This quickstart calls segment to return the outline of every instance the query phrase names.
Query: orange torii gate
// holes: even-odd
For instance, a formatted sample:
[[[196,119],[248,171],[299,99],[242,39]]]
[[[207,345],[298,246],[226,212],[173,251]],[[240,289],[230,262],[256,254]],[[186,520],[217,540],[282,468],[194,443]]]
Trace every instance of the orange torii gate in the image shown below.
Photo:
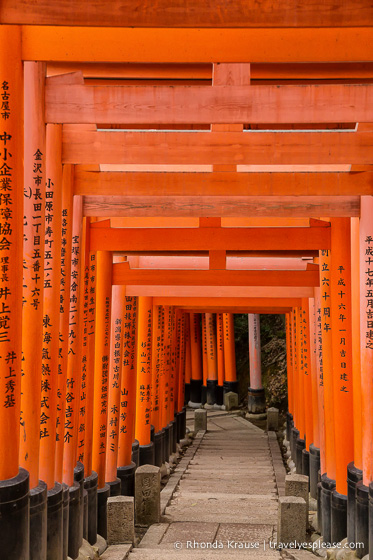
[[[289,400],[288,431],[298,472],[309,473],[311,495],[319,500],[323,541],[362,540],[367,551],[369,486],[372,482],[372,268],[373,234],[371,225],[373,185],[371,165],[373,77],[373,33],[371,7],[367,0],[350,4],[327,1],[312,9],[262,2],[229,1],[221,11],[214,3],[159,3],[151,10],[141,2],[102,2],[70,8],[65,2],[3,0],[0,10],[0,166],[1,268],[0,393],[3,400],[0,441],[9,451],[0,461],[0,505],[16,504],[0,522],[2,546],[8,558],[43,560],[77,558],[83,535],[94,545],[97,533],[96,515],[98,495],[98,532],[105,537],[106,499],[110,492],[133,493],[133,475],[139,460],[152,462],[155,446],[158,463],[165,463],[185,432],[184,387],[190,377],[192,404],[203,403],[202,381],[237,390],[232,313],[282,313],[286,314]],[[202,368],[200,314],[206,319],[206,364]],[[88,527],[82,522],[85,499],[90,513]],[[128,259],[113,264],[112,251]],[[211,317],[217,313],[218,332]]]

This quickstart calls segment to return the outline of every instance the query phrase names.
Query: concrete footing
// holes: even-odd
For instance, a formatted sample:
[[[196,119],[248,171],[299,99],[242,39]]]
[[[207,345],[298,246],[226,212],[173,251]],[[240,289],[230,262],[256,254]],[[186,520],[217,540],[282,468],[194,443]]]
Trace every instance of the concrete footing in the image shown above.
[[[324,543],[332,543],[331,526],[331,501],[332,493],[336,486],[335,480],[331,479],[324,473],[321,477],[321,498],[322,520],[322,534]]]
[[[161,479],[159,467],[151,465],[143,465],[138,468],[135,475],[135,514],[136,524],[144,526],[149,526],[154,523],[159,523],[160,519],[160,481]]]
[[[118,496],[114,497],[109,497],[107,504],[107,519],[108,523],[107,536],[108,545],[113,545],[129,543],[133,544],[135,540],[134,519],[134,498],[127,496]]]
[[[155,443],[151,442],[149,444],[145,445],[140,445],[139,448],[139,466],[146,465],[154,465],[155,455],[154,444]]]
[[[97,490],[97,532],[103,539],[107,540],[107,501],[110,496],[110,488],[106,483],[104,487]]]
[[[139,465],[139,441],[137,440],[135,440],[132,445],[132,463],[133,461],[136,465],[137,468]]]
[[[80,484],[76,481],[69,489],[69,515],[68,538],[68,554],[71,559],[75,560],[78,558],[80,548],[82,541],[80,530],[81,517],[80,506]]]
[[[136,464],[132,461],[130,465],[122,466],[117,468],[117,476],[121,482],[121,495],[126,496],[134,496],[134,490],[135,476]]]
[[[92,547],[97,539],[97,490],[98,476],[96,472],[92,471],[91,476],[84,478],[84,487],[87,492],[87,498],[88,503],[87,505],[88,511],[87,513],[88,517],[87,540]]]
[[[267,431],[278,431],[279,423],[279,411],[277,408],[271,407],[267,409]]]
[[[369,551],[369,487],[365,486],[361,480],[356,485],[356,518],[355,520],[356,534],[355,538],[356,542],[363,543],[363,547],[356,550],[358,558],[363,558]]]
[[[216,402],[216,398],[217,380],[212,380],[208,379],[206,385],[206,400],[207,404],[213,406]]]
[[[301,543],[305,541],[306,533],[306,503],[303,498],[292,496],[279,497],[279,501],[277,537],[277,542],[283,544],[288,544],[296,542]]]
[[[347,537],[347,496],[339,493],[334,489],[332,493],[331,500],[331,542],[334,543],[340,542]]]
[[[309,467],[310,489],[310,493],[312,498],[317,499],[317,487],[319,475],[318,475],[320,468],[320,449],[315,446],[314,444],[310,444],[309,451]]]
[[[359,481],[362,480],[362,470],[356,468],[353,462],[348,464],[347,471],[347,535],[348,543],[355,543],[356,541],[355,533],[356,521],[356,486]]]
[[[235,392],[230,391],[225,393],[224,394],[224,402],[225,410],[228,411],[238,407],[238,394]]]
[[[191,403],[195,405],[196,406],[192,406],[193,408],[199,406],[197,407],[201,406],[201,394],[202,386],[203,382],[202,379],[191,379],[190,382],[190,399],[188,405],[191,406]]]
[[[201,430],[206,431],[207,431],[207,411],[203,409],[199,409],[194,411],[194,432],[196,433]]]

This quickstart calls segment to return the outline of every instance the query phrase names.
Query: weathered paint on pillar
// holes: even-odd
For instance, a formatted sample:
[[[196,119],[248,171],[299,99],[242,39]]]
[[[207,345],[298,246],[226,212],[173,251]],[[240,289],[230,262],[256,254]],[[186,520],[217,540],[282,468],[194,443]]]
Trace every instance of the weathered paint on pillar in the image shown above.
[[[120,417],[121,383],[121,378],[123,362],[122,351],[123,353],[123,345],[125,305],[125,295],[126,290],[125,286],[113,285],[112,290],[111,319],[110,348],[109,373],[108,386],[108,408],[106,454],[106,481],[109,482],[115,481],[117,477],[117,466],[119,437]],[[122,262],[124,258],[118,257],[114,257],[114,262]]]
[[[79,307],[81,303],[79,300],[81,276],[81,269],[80,265],[81,253],[82,221],[82,197],[75,196],[73,203],[73,221],[72,230],[71,263],[70,291],[68,345],[67,361],[66,396],[64,434],[63,475],[63,480],[68,486],[72,486],[74,481],[74,469],[76,465],[77,453],[78,429],[78,414],[80,390],[81,344],[80,311]]]
[[[351,241],[350,218],[332,218],[331,223],[331,306],[332,328],[333,376],[335,431],[336,477],[336,491],[342,494],[347,494],[347,487],[346,472],[348,463],[353,460],[353,426],[351,420],[353,416],[352,352],[351,315]]]
[[[212,380],[217,380],[217,357],[216,342],[216,338],[214,330],[214,315],[211,313],[205,313],[206,329],[206,339],[207,361],[207,379]]]
[[[152,350],[151,346],[152,338],[152,297],[138,297],[138,320],[137,343],[137,353],[136,362],[137,372],[136,395],[136,413],[135,436],[141,445],[150,445],[151,411],[151,354]]]
[[[260,318],[259,314],[248,314],[249,345],[250,378],[250,389],[262,389],[261,366],[261,352],[260,329]]]
[[[46,179],[45,202],[45,245],[44,268],[43,337],[40,420],[40,464],[39,477],[46,482],[48,489],[53,489],[55,482],[56,432],[57,410],[59,335],[60,304],[61,240],[62,208],[62,165],[61,160],[62,138],[62,125],[48,124],[46,136]]]
[[[108,409],[108,389],[109,379],[110,345],[111,308],[112,272],[112,253],[108,251],[97,251],[96,302],[96,331],[95,350],[94,395],[93,435],[92,458],[92,468],[98,475],[98,488],[104,488],[106,480],[106,444]]]
[[[136,334],[137,312],[137,297],[125,296],[125,308],[123,330],[122,370],[120,396],[119,433],[118,467],[131,464],[132,446],[135,436],[136,395]]]
[[[31,488],[37,486],[39,481],[40,411],[40,393],[38,389],[41,383],[43,334],[44,239],[45,219],[45,159],[46,149],[44,103],[44,89],[46,70],[46,63],[34,62],[24,62],[24,73],[25,104],[24,109],[24,177],[23,272],[22,344],[22,375],[21,412],[20,465],[29,471]]]
[[[1,25],[0,30],[0,202],[0,317],[1,321],[0,336],[0,394],[1,398],[0,427],[0,447],[8,452],[0,454],[0,481],[18,475],[19,459],[19,438],[21,375],[22,265],[22,231],[23,209],[22,197],[23,185],[23,79],[21,53],[21,27]]]
[[[200,315],[196,313],[191,313],[190,316],[191,347],[191,364],[192,372],[191,370],[192,379],[198,380],[202,380],[203,376],[202,375],[201,350],[201,338],[200,319]]]
[[[361,363],[362,407],[362,452],[363,481],[366,486],[373,480],[373,362],[373,249],[373,225],[372,221],[373,209],[373,197],[364,195],[361,199],[360,234],[360,317]]]
[[[223,386],[224,380],[224,339],[223,314],[218,312],[217,317],[217,359],[218,381],[218,386]]]
[[[62,180],[63,185],[62,194],[61,231],[60,287],[60,298],[59,339],[57,405],[56,432],[56,450],[55,473],[55,481],[63,481],[63,461],[65,416],[66,400],[66,386],[69,342],[70,277],[71,272],[72,229],[73,213],[73,170],[71,165],[63,165]]]
[[[223,313],[224,339],[224,354],[225,376],[225,381],[232,382],[236,381],[236,368],[235,349],[234,326],[233,313]]]
[[[335,441],[334,412],[333,373],[332,342],[331,301],[331,255],[329,250],[324,250],[319,252],[320,288],[321,318],[322,340],[323,376],[324,396],[325,428],[325,457],[326,473],[330,479],[335,480],[336,474]]]
[[[362,409],[361,362],[360,347],[361,343],[360,330],[360,245],[359,218],[351,218],[351,290],[352,312],[352,366],[353,388],[353,417],[354,439],[354,466],[362,471]]]

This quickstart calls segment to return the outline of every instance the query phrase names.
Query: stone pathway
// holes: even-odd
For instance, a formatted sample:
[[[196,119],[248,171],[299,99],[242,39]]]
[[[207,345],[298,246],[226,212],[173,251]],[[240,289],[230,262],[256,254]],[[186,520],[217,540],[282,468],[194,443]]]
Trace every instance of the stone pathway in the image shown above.
[[[208,411],[208,430],[191,460],[165,512],[162,523],[151,526],[139,546],[128,555],[129,560],[157,560],[163,558],[180,559],[178,560],[221,558],[225,560],[250,557],[259,560],[278,560],[281,554],[269,546],[276,536],[279,479],[285,478],[285,470],[278,459],[280,450],[276,456],[276,443],[261,430],[240,417],[218,411]],[[193,412],[188,412],[187,425],[193,430]]]

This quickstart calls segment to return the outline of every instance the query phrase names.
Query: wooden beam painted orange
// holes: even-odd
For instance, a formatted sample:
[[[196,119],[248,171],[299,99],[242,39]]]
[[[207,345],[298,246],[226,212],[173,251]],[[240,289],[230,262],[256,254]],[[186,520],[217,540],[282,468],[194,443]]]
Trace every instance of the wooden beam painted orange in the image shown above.
[[[301,297],[312,297],[313,291],[313,287],[297,287],[275,286],[208,286],[204,285],[198,286],[174,286],[170,285],[166,286],[154,285],[150,286],[128,285],[126,291],[127,295],[132,296],[171,297],[257,297],[261,298],[272,297],[293,297],[297,298]]]
[[[279,250],[286,248],[290,250],[317,250],[330,248],[330,228],[322,227],[298,228],[229,228],[212,227],[208,228],[177,228],[173,229],[149,228],[91,228],[90,236],[91,250],[103,250],[136,252],[147,251],[221,251]]]
[[[173,132],[93,131],[82,128],[78,125],[64,127],[63,144],[63,163],[84,164],[165,164],[169,165],[186,164],[254,164],[258,165],[285,164],[371,164],[371,148],[373,141],[373,132],[260,132],[256,131],[238,132]]]
[[[271,63],[300,62],[371,62],[373,57],[373,29],[369,27],[329,28],[280,28],[276,29],[264,28],[238,29],[231,28],[221,29],[194,29],[158,28],[147,29],[128,27],[119,28],[34,26],[22,26],[22,60],[112,62],[176,63],[229,62]]]
[[[299,195],[303,196],[362,195],[373,195],[373,172],[343,173],[267,173],[263,172],[255,173],[226,173],[212,172],[207,173],[189,172],[104,172],[83,170],[79,166],[75,166],[75,172],[74,193],[86,196],[160,196],[260,196],[271,195],[280,196]]]
[[[251,271],[203,270],[170,270],[130,269],[126,263],[113,264],[113,285],[133,285],[186,286],[255,286],[259,285],[266,286],[319,286],[319,274],[318,270],[306,271],[273,271],[269,270],[257,271],[249,270]]]
[[[46,88],[46,122],[59,123],[113,123],[120,124],[167,123],[171,124],[182,123],[204,124],[215,123],[276,123],[369,122],[373,121],[373,84],[285,85],[258,85],[254,87],[249,85],[189,86],[120,86],[64,85],[52,83],[55,78],[48,78]]]
[[[274,298],[258,298],[226,297],[217,298],[215,297],[184,297],[154,297],[154,305],[175,306],[181,307],[190,306],[197,308],[212,307],[221,305],[222,307],[227,306],[246,306],[271,307],[275,306],[294,307],[300,305],[300,299],[294,297]],[[191,319],[191,327],[192,331],[196,328]],[[197,333],[194,337],[197,338]]]

